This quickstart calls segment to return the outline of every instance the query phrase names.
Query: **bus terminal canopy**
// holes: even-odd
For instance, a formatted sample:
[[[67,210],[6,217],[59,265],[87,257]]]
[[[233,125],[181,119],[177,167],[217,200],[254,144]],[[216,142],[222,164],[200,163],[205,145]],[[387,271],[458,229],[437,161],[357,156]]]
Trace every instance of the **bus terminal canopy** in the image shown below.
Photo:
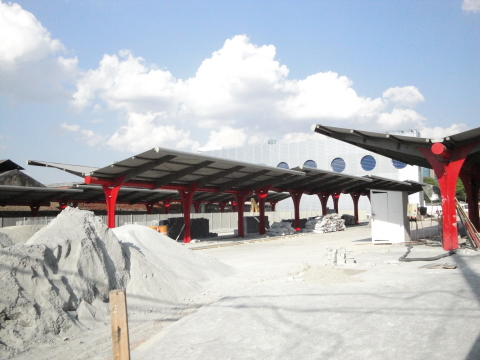
[[[442,197],[443,229],[443,246],[445,250],[452,250],[458,248],[458,237],[456,215],[455,190],[458,177],[462,180],[466,191],[469,210],[469,218],[478,231],[480,229],[479,212],[472,209],[478,209],[478,197],[480,186],[480,127],[471,130],[439,139],[422,138],[372,132],[326,126],[314,124],[311,129],[318,133],[359,147],[404,163],[433,169],[438,179]]]
[[[190,207],[200,201],[220,202],[233,200],[236,205],[238,214],[238,235],[244,237],[243,213],[245,201],[253,195],[257,198],[260,212],[260,234],[265,233],[264,208],[266,201],[274,202],[282,199],[274,197],[272,192],[287,193],[292,197],[295,210],[295,228],[299,229],[299,210],[300,198],[304,193],[318,195],[322,204],[323,213],[326,214],[326,201],[332,196],[335,209],[338,213],[338,199],[342,192],[348,192],[352,197],[358,221],[358,197],[365,194],[375,180],[367,177],[359,177],[305,167],[286,169],[224,159],[160,148],[155,148],[101,168],[94,168],[86,166],[68,165],[48,162],[29,160],[29,165],[50,167],[60,169],[84,178],[86,186],[101,185],[107,205],[108,227],[114,227],[115,204],[117,203],[120,189],[127,187],[152,191],[178,191],[179,198],[182,203],[185,221],[185,242],[190,241]],[[382,189],[391,189],[399,186],[398,181],[384,179]],[[402,182],[414,193],[422,188],[410,183]],[[355,191],[347,191],[355,186]],[[80,187],[85,191],[87,187]],[[285,194],[280,197],[285,199]]]

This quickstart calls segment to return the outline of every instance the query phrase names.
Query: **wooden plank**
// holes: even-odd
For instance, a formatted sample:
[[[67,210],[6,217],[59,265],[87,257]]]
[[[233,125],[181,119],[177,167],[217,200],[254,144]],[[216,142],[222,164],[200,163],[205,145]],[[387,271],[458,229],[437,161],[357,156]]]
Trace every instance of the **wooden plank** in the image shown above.
[[[110,306],[111,324],[113,348],[113,360],[130,360],[130,348],[129,343],[128,322],[127,315],[126,292],[124,289],[111,290],[109,294],[110,300]]]

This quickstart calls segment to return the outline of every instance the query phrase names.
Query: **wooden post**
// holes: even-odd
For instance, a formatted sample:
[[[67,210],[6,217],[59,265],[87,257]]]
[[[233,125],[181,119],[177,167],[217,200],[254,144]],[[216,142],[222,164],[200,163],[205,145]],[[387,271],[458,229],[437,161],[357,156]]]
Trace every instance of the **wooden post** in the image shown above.
[[[111,290],[109,294],[110,300],[110,307],[111,323],[113,347],[113,360],[130,360],[130,354],[129,339],[127,315],[126,292],[124,289]]]

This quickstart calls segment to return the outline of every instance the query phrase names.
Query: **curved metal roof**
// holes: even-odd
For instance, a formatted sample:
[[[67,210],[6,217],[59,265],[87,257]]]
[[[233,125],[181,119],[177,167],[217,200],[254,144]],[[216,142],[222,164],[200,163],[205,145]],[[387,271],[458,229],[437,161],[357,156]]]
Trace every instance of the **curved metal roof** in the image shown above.
[[[470,152],[465,161],[467,164],[476,165],[480,164],[480,128],[477,128],[440,139],[422,138],[364,131],[320,125],[320,124],[312,125],[312,130],[316,132],[359,147],[378,154],[409,164],[427,168],[431,168],[430,163],[417,148],[430,148],[433,143],[442,143],[448,148],[470,144],[477,141],[477,145]]]

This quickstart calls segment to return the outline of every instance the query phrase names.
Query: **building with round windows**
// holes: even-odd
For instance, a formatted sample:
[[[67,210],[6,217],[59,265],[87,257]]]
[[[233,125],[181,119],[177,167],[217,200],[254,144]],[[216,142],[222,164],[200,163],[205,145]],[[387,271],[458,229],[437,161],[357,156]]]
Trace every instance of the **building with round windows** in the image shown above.
[[[407,180],[422,181],[421,167],[406,164],[365,150],[338,140],[320,135],[315,139],[310,139],[300,142],[273,142],[263,145],[258,145],[236,148],[206,151],[206,155],[290,169],[300,166],[305,166],[357,176],[372,175],[398,180]],[[319,200],[316,195],[304,195],[301,199],[300,210],[314,210],[321,209]],[[350,196],[345,195],[340,197],[339,210],[353,210],[353,204]],[[293,203],[290,198],[277,204],[276,210],[293,210]],[[370,203],[366,197],[362,196],[359,203],[359,209],[370,212]],[[409,203],[423,203],[423,193],[418,193],[409,196]],[[395,133],[403,135],[420,136],[417,130],[409,130]],[[330,197],[328,206],[333,209],[333,203]]]

